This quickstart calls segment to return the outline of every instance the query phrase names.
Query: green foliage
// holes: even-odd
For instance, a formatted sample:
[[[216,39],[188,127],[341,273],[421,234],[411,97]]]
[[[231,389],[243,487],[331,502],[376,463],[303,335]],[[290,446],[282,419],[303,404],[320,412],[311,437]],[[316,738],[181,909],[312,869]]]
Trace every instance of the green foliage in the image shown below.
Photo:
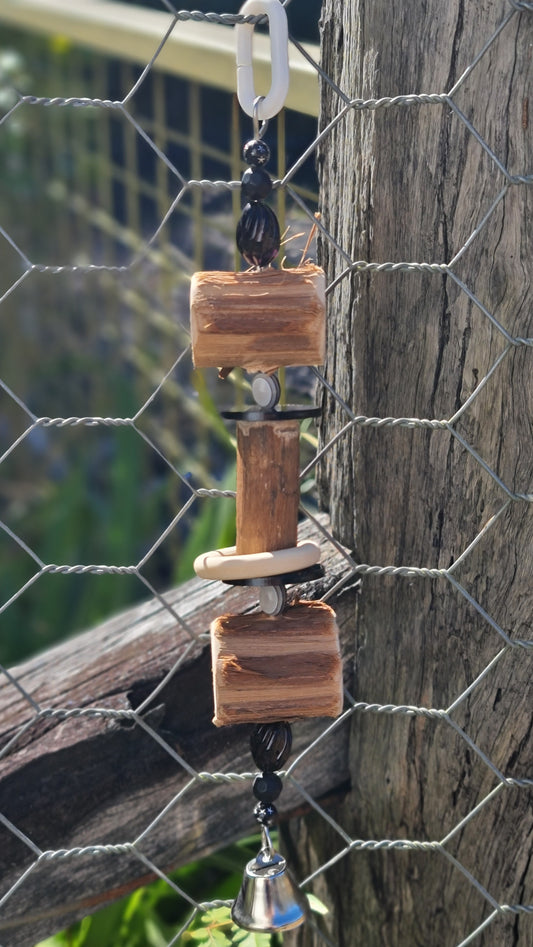
[[[19,479],[21,486],[15,501],[7,504],[4,515],[11,527],[45,563],[73,564],[82,563],[110,563],[127,566],[141,557],[146,548],[146,537],[153,535],[154,525],[171,519],[172,492],[170,483],[154,476],[150,452],[135,432],[124,428],[112,431],[90,428],[82,431],[53,431],[37,444],[22,445],[17,455],[5,463],[4,486]],[[10,606],[3,618],[1,659],[10,663],[82,627],[91,625],[145,594],[144,588],[135,576],[76,576],[42,575],[26,594]],[[3,603],[37,571],[37,566],[19,546],[2,534],[0,538],[0,553],[4,553],[0,575],[0,598]],[[132,394],[125,379],[118,379],[115,384],[131,404]]]
[[[328,913],[328,908],[320,900],[320,899],[311,893],[306,895],[309,903],[310,910],[314,913],[324,916]]]
[[[235,447],[235,438],[230,436],[228,429],[219,412],[207,383],[207,379],[205,373],[197,369],[192,374],[192,380],[197,392],[201,407],[206,417],[209,417],[213,429],[217,434],[221,442],[229,447]]]
[[[146,897],[147,889],[141,889],[128,899],[126,911],[119,905],[114,905],[90,917],[85,918],[70,929],[40,943],[37,947],[166,947],[176,934],[176,930],[163,922],[157,911],[152,897]],[[242,947],[277,947],[281,942],[281,938],[266,934],[244,931],[232,922],[229,906],[222,906],[197,915],[192,923],[181,935],[177,943],[181,947],[187,945],[198,947],[226,947],[233,944]]]
[[[186,287],[188,279],[166,235],[136,267],[116,278],[112,272],[37,274],[4,297],[0,313],[0,377],[8,388],[0,388],[0,457],[6,451],[0,484],[0,515],[8,530],[0,532],[0,607],[10,602],[1,619],[0,662],[11,665],[147,596],[146,586],[134,575],[81,575],[39,574],[40,564],[133,566],[149,552],[191,494],[172,468],[199,486],[234,486],[232,440],[216,409],[210,389],[217,383],[212,376],[193,378],[186,358],[159,391],[161,377],[188,344]],[[134,130],[97,109],[15,109],[2,126],[0,157],[3,169],[2,226],[31,261],[124,264],[143,240],[138,225],[114,199],[109,176],[120,170],[107,150],[114,141],[132,149],[138,145]],[[18,104],[18,89],[48,95],[102,93],[101,85],[115,80],[113,70],[59,38],[41,38],[5,28],[0,44],[0,119]],[[234,505],[231,500],[197,501],[143,565],[142,574],[159,592],[192,574],[192,560],[200,550],[233,543]],[[138,429],[98,426],[31,428],[32,416],[135,417]],[[1,237],[0,296],[21,277],[23,261],[15,246]]]
[[[174,582],[179,583],[192,577],[194,573],[192,565],[196,557],[207,550],[227,547],[235,544],[235,503],[231,498],[226,499],[209,499],[203,500],[195,519],[194,528],[189,534],[176,565],[174,576]],[[235,465],[232,464],[219,486],[222,490],[235,488]]]
[[[165,947],[182,930],[175,946],[237,944],[243,947],[278,947],[279,941],[269,935],[250,935],[231,923],[229,906],[220,906],[202,913],[191,912],[191,906],[162,879],[151,884],[140,888],[130,895],[85,918],[66,930],[40,943],[37,947]],[[213,900],[232,900],[240,887],[244,864],[256,854],[260,841],[259,836],[252,836],[204,859],[182,867],[170,875],[171,881],[199,903],[208,896]]]
[[[15,246],[1,238],[1,326],[0,377],[8,388],[0,390],[0,456],[6,451],[0,486],[1,516],[8,530],[0,533],[0,606],[13,599],[1,618],[0,661],[8,665],[97,622],[148,593],[136,575],[39,575],[40,563],[132,565],[142,560],[191,494],[172,468],[199,486],[235,487],[234,438],[217,410],[233,384],[236,407],[243,407],[247,383],[235,369],[222,392],[214,373],[190,372],[185,359],[160,390],[161,377],[189,342],[176,314],[184,298],[187,278],[174,247],[161,238],[139,265],[117,279],[113,272],[63,272],[60,278],[37,272],[17,285],[26,262]],[[19,108],[3,123],[0,150],[3,171],[2,226],[31,262],[83,264],[89,261],[124,266],[144,239],[136,223],[113,204],[110,177],[120,171],[104,147],[139,148],[132,128],[108,111]],[[240,945],[244,947],[278,947],[282,937],[246,932],[233,925],[227,905],[200,913],[161,879],[108,906],[42,943],[39,947],[166,947],[172,940],[177,945]],[[16,106],[19,91],[50,95],[100,94],[109,77],[102,66],[85,70],[91,56],[60,38],[33,38],[5,28],[0,49],[0,119]],[[194,557],[204,550],[234,544],[236,507],[231,499],[199,499],[143,565],[142,573],[158,590],[191,576]],[[199,903],[231,901],[240,887],[244,863],[258,852],[257,837],[184,867],[172,875],[172,882]],[[136,417],[137,431],[119,425],[32,426],[32,416]],[[317,449],[313,426],[303,423],[304,449]]]
[[[4,463],[0,496],[3,521],[44,563],[132,565],[141,560],[191,494],[143,440],[130,428],[85,427],[60,429],[39,429],[26,438]],[[79,630],[92,625],[147,595],[146,588],[135,575],[42,575],[3,614],[0,661],[9,665]],[[192,561],[201,551],[233,544],[235,535],[235,504],[232,499],[199,499],[143,567],[143,574],[160,590],[193,576]],[[197,466],[192,475],[199,485],[216,483],[222,490],[235,488],[234,451],[227,434],[224,441],[207,414],[194,433],[196,440],[192,446],[177,445],[179,468],[187,470],[187,449],[194,453],[197,446],[207,445],[204,467]],[[0,605],[7,601],[39,571],[39,565],[12,537],[0,531]],[[106,392],[123,417],[132,416],[138,403],[135,386],[125,372],[107,380]],[[151,435],[155,440],[166,424],[166,418],[157,418]],[[212,461],[218,468],[215,480],[206,466]],[[172,444],[167,449],[170,455],[176,448]]]
[[[230,907],[224,906],[212,909],[197,917],[193,923],[182,935],[182,944],[193,944],[199,947],[228,947],[228,945],[239,945],[239,947],[272,947],[281,942],[279,938],[272,935],[246,931],[236,926],[231,919]]]
[[[240,947],[281,947],[282,935],[247,932],[236,926],[231,919],[229,904],[219,904],[203,912],[196,912],[179,894],[163,880],[157,880],[76,923],[66,930],[40,943],[35,947],[165,947],[179,934],[178,939],[173,942],[173,947],[226,947],[231,944]],[[208,896],[211,902],[232,901],[241,886],[244,864],[257,854],[261,836],[254,835],[205,858],[182,867],[169,876],[174,885],[201,904]],[[315,913],[326,914],[328,909],[313,895],[308,895],[310,909]],[[277,844],[276,832],[272,840]]]
[[[194,527],[189,534],[177,563],[173,578],[178,583],[190,578],[194,575],[192,564],[197,556],[206,550],[221,548],[233,545],[235,541],[235,504],[233,499],[205,499],[197,506]],[[226,469],[221,481],[216,485],[219,490],[235,490],[236,466],[234,459],[235,441],[221,417],[208,385],[205,372],[197,370],[192,373],[192,379],[204,417],[208,421],[215,441],[226,454]]]

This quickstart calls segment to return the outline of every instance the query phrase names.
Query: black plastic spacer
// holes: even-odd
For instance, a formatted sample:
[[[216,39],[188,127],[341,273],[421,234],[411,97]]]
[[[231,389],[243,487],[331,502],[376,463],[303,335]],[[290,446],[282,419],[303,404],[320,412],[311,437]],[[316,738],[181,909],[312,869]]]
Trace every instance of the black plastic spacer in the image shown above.
[[[325,570],[320,564],[316,564],[304,569],[297,571],[264,577],[239,579],[229,580],[230,579],[221,580],[224,584],[236,586],[253,586],[258,587],[301,584],[305,582],[312,581],[322,578],[325,574]]]
[[[227,420],[237,421],[241,420],[248,421],[262,421],[295,420],[318,417],[321,413],[322,409],[318,406],[294,405],[288,405],[283,408],[268,408],[264,409],[258,406],[249,407],[242,410],[224,410],[220,412],[222,417]]]

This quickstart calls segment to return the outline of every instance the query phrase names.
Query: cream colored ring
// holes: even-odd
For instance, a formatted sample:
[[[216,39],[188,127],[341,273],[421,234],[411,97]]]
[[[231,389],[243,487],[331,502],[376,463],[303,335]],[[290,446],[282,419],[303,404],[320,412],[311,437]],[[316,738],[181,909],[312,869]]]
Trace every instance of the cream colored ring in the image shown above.
[[[236,555],[236,547],[228,547],[204,553],[196,558],[193,565],[197,575],[203,579],[234,580],[261,578],[302,570],[320,561],[320,547],[312,541],[301,541],[296,547],[260,553]]]

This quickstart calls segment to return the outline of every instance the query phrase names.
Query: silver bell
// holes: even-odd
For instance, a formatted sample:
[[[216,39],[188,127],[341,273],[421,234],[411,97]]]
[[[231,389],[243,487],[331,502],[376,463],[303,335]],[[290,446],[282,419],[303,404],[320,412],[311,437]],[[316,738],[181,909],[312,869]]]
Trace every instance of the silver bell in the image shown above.
[[[273,849],[266,826],[262,826],[264,846],[256,858],[247,863],[240,892],[232,908],[231,915],[233,920],[238,926],[247,930],[269,933],[296,928],[305,921],[307,912],[307,900],[289,874],[285,859]]]

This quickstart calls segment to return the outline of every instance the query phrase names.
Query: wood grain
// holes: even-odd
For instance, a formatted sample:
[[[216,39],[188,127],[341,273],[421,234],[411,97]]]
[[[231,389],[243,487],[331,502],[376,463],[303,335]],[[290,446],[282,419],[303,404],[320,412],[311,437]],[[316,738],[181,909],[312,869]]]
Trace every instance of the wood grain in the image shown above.
[[[479,394],[455,426],[512,491],[531,490],[533,391],[530,348],[512,347],[484,389],[478,386],[507,344],[499,331],[450,277],[422,271],[372,273],[362,270],[343,280],[329,296],[326,376],[354,412],[372,417],[450,418],[477,388]],[[322,221],[353,260],[450,262],[472,234],[505,182],[484,149],[447,105],[418,105],[349,112],[324,141],[319,154]],[[354,429],[334,444],[322,469],[323,501],[330,507],[337,536],[366,564],[450,567],[505,501],[505,493],[447,430]],[[444,708],[453,703],[500,652],[503,642],[485,619],[445,580],[368,576],[353,604],[357,699]],[[353,839],[441,839],[499,783],[474,751],[444,722],[377,715],[354,715],[349,748],[353,791],[335,815]],[[361,0],[343,5],[327,0],[323,3],[323,67],[350,99],[450,90],[509,13],[512,5],[494,0],[383,4]],[[325,922],[335,947],[409,947],[420,944],[450,947],[462,942],[492,911],[492,907],[456,868],[440,855],[423,852],[352,852],[317,881],[317,892],[331,907]],[[453,98],[512,174],[530,172],[533,137],[530,123],[524,128],[522,103],[532,83],[531,16],[514,14]],[[515,185],[509,191],[453,269],[513,336],[533,336],[531,188]],[[508,649],[452,715],[506,776],[530,778],[533,754],[531,651]],[[501,904],[533,903],[531,790],[506,787],[446,847]],[[531,505],[516,500],[461,564],[455,576],[511,637],[531,638],[533,519]],[[339,841],[318,819],[310,818],[292,841],[305,873],[336,853]],[[532,917],[507,914],[476,936],[475,947],[530,947],[533,943]],[[346,413],[328,396],[324,397],[324,444],[346,424]],[[347,264],[325,239],[319,257],[331,281]],[[343,105],[333,87],[322,84],[322,128]],[[322,940],[307,929],[298,943],[322,945]]]
[[[238,273],[212,271],[195,273],[191,282],[190,305],[193,360],[196,367],[240,366],[252,371],[274,371],[278,366],[322,364],[324,357],[325,335],[325,287],[323,271],[312,263],[293,269],[279,269],[269,268]]]
[[[236,555],[250,554],[292,548],[296,545],[298,513],[300,498],[299,475],[299,442],[300,426],[297,420],[237,422],[237,486],[236,509]]]
[[[326,603],[311,601],[294,604],[277,617],[264,614],[219,616],[211,625],[212,659],[215,711],[214,722],[216,726],[240,723],[264,723],[308,717],[336,717],[341,713],[343,701],[343,678],[337,626],[333,610]]]

